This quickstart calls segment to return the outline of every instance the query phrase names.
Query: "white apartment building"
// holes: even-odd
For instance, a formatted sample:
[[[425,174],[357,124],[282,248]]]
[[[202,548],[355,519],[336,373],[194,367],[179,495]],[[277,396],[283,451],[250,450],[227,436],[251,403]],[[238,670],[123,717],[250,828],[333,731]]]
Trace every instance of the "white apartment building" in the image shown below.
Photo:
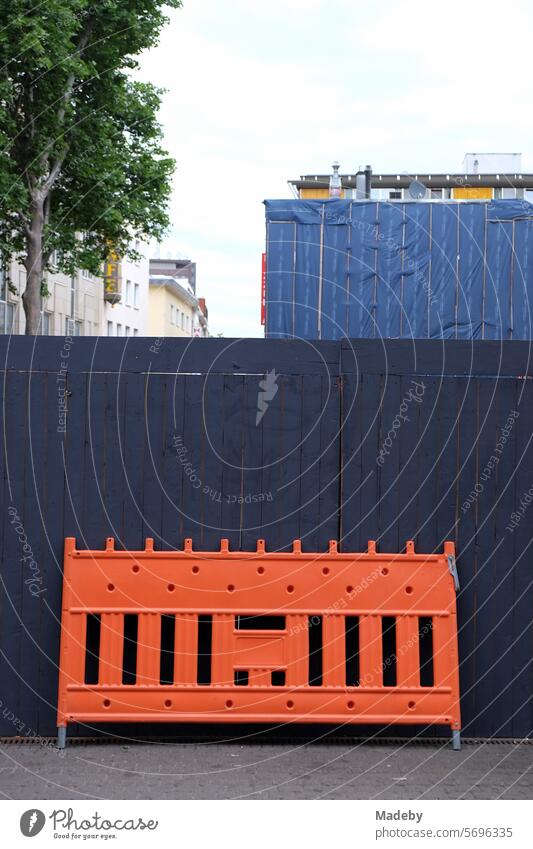
[[[45,335],[94,336],[102,335],[137,336],[148,334],[149,262],[144,256],[137,264],[124,259],[119,262],[118,285],[114,305],[105,301],[104,278],[81,270],[71,277],[61,273],[47,272],[46,279],[49,296],[42,301],[41,333]],[[8,270],[0,264],[0,333],[24,334],[25,330],[25,317],[21,297],[25,287],[26,272],[23,266],[13,262]],[[142,253],[144,245],[136,243],[136,249]]]
[[[60,273],[47,273],[46,280],[49,296],[42,299],[41,326],[41,333],[45,335],[99,335],[101,331],[102,297],[102,280],[85,271],[78,271],[73,277]],[[25,330],[25,316],[21,296],[25,289],[26,273],[24,267],[16,263],[12,263],[8,272],[4,266],[0,271],[0,333],[24,334]]]
[[[136,264],[127,259],[122,260],[120,273],[121,283],[120,302],[114,303],[103,301],[103,310],[101,334],[109,336],[148,336],[149,273],[149,259],[143,255],[142,259]],[[137,242],[135,248],[142,254],[144,246]]]

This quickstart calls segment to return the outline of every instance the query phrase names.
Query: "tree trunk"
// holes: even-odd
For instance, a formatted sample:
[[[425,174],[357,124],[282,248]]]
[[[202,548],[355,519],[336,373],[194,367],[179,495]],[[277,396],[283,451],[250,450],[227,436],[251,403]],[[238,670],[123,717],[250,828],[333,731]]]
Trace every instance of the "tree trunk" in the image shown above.
[[[40,192],[32,199],[32,209],[31,222],[26,241],[26,258],[25,262],[26,272],[26,286],[22,297],[26,320],[26,335],[38,335],[41,316],[41,288],[43,272],[43,254],[42,250],[44,223],[44,197]]]

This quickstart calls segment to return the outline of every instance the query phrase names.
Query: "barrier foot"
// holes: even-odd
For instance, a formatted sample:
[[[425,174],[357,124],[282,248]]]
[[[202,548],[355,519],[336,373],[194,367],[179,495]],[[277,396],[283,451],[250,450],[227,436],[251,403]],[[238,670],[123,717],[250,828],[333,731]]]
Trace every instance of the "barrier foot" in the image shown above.
[[[459,751],[461,748],[461,734],[460,730],[452,730],[452,747],[454,751]]]
[[[61,726],[63,727],[58,727],[57,732],[57,745],[58,749],[65,749],[66,745],[66,734],[67,730],[66,726]]]

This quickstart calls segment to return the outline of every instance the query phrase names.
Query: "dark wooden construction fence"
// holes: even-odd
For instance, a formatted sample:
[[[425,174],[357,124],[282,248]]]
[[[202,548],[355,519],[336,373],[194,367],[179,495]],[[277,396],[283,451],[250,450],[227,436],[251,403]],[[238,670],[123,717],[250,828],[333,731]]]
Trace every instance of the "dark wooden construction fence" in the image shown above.
[[[117,547],[142,549],[145,537],[154,537],[156,548],[179,548],[188,536],[198,550],[218,550],[220,537],[228,537],[232,548],[248,551],[263,537],[270,550],[285,550],[299,537],[305,551],[325,551],[329,539],[339,539],[341,551],[365,550],[370,538],[384,551],[399,552],[411,538],[420,552],[439,551],[447,538],[456,541],[461,588],[458,605],[464,736],[527,737],[533,727],[533,373],[528,342],[356,341],[342,343],[254,340],[85,339],[0,337],[2,421],[0,540],[1,566],[0,635],[0,735],[55,734],[63,539],[74,535],[82,548],[104,548],[105,537],[115,536]]]

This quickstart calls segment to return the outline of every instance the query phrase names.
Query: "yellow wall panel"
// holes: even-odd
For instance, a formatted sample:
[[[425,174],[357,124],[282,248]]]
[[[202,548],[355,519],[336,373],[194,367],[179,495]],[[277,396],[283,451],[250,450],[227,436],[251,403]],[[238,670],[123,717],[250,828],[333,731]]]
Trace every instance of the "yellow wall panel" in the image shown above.
[[[329,189],[325,188],[301,188],[300,191],[300,199],[329,199]],[[344,192],[342,192],[340,197],[344,197]]]
[[[490,187],[458,187],[453,189],[453,199],[492,199],[493,195],[493,189]]]

